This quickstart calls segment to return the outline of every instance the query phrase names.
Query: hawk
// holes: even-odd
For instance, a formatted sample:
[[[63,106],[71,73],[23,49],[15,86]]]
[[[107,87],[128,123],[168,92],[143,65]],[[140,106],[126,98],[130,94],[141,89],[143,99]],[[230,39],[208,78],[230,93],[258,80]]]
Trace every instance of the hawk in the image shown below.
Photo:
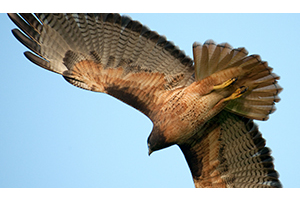
[[[257,55],[248,55],[246,48],[232,48],[228,43],[216,44],[213,40],[209,40],[202,44],[195,42],[193,46],[193,60],[165,37],[126,16],[122,16],[118,14],[71,14],[9,14],[10,19],[21,29],[12,29],[13,35],[24,45],[31,50],[24,53],[27,58],[36,65],[63,76],[65,80],[73,85],[84,89],[108,94],[135,108],[149,117],[153,124],[153,128],[148,138],[149,155],[153,152],[174,145],[178,145],[183,153],[190,169],[196,187],[281,187],[278,174],[274,167],[270,149],[265,146],[265,141],[253,120],[267,120],[270,114],[275,111],[275,103],[280,101],[278,95],[282,89],[277,83],[279,76],[273,73],[271,67]]]

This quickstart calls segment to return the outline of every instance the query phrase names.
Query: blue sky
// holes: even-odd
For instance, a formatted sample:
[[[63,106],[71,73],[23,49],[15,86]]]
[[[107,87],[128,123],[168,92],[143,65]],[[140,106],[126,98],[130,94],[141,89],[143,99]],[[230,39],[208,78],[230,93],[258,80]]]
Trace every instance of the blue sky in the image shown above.
[[[9,19],[6,14],[0,14],[1,27],[0,32],[0,56],[1,60],[0,103],[0,187],[51,187],[142,188],[173,188],[187,188],[194,187],[191,175],[185,160],[179,148],[175,146],[153,153],[149,158],[147,151],[147,138],[152,129],[152,125],[149,119],[134,109],[107,95],[83,90],[68,84],[61,76],[47,71],[34,65],[23,56],[23,52],[28,50],[14,38],[10,30],[16,27]],[[282,100],[277,105],[277,110],[267,122],[258,122],[260,130],[273,152],[272,155],[275,159],[275,167],[280,174],[280,179],[284,187],[293,188],[300,187],[300,175],[298,169],[300,164],[299,151],[300,131],[298,122],[299,110],[298,76],[300,72],[300,37],[300,14],[126,14],[165,36],[192,57],[192,42],[197,41],[203,43],[208,39],[213,39],[218,43],[227,42],[234,47],[246,47],[250,54],[258,54],[274,68],[274,72],[281,76],[279,83],[284,89],[280,96]]]

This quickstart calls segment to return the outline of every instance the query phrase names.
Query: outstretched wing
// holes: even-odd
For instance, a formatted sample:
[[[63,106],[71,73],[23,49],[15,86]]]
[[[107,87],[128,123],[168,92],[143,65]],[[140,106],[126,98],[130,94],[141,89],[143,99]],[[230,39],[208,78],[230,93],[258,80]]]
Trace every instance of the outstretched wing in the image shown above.
[[[202,131],[185,143],[179,146],[184,154],[191,171],[193,178],[196,187],[281,187],[281,183],[278,179],[279,176],[274,167],[270,149],[265,146],[265,141],[260,133],[256,124],[251,120],[231,113],[224,110],[206,124]]]
[[[193,61],[164,37],[149,29],[138,22],[117,14],[19,14],[8,14],[12,20],[25,34],[15,28],[12,32],[18,40],[33,52],[25,52],[25,56],[34,63],[46,69],[62,75],[70,83],[78,87],[85,89],[109,94],[117,98],[141,111],[147,116],[159,101],[159,96],[163,93],[174,88],[183,87],[190,84],[194,81],[193,74],[194,70]]]

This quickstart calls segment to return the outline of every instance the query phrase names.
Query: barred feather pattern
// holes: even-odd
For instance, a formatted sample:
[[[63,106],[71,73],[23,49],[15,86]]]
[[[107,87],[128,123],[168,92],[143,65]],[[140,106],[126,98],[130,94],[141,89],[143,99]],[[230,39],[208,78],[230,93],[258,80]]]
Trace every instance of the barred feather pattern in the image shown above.
[[[66,42],[64,43],[71,44],[69,51],[70,50],[82,53],[86,55],[92,52],[96,52],[101,60],[101,64],[106,67],[116,67],[120,64],[121,60],[127,60],[131,62],[133,66],[138,66],[149,69],[155,72],[162,72],[167,74],[188,72],[189,76],[184,79],[190,79],[190,77],[193,72],[190,68],[192,68],[192,60],[184,55],[184,53],[163,37],[159,35],[155,32],[150,30],[136,21],[133,21],[127,17],[122,17],[117,14],[101,14],[97,15],[87,14],[67,14],[64,16],[61,14],[37,14],[37,16],[43,23],[44,28],[49,26],[57,32]],[[162,60],[165,62],[164,64],[160,64]],[[44,37],[48,37],[46,33]],[[162,57],[168,59],[160,59]],[[185,56],[181,57],[180,58],[181,54]],[[95,24],[97,28],[95,31]],[[60,46],[66,46],[64,44]],[[62,51],[65,53],[68,51]]]
[[[190,84],[194,81],[193,75],[194,71],[193,62],[188,56],[171,42],[164,37],[142,25],[140,22],[132,20],[128,17],[117,14],[59,14],[8,14],[12,20],[23,32],[17,29],[12,31],[16,38],[33,52],[25,52],[25,56],[34,63],[46,69],[57,73],[63,75],[68,82],[76,86],[84,89],[107,93],[118,98],[128,104],[133,106],[137,106],[137,102],[148,101],[155,98],[163,92],[177,88],[184,87]],[[147,88],[149,81],[155,79],[158,86],[163,84],[162,87],[151,88],[156,92],[150,91],[141,97],[141,88]],[[135,83],[133,79],[128,80],[129,75],[133,73],[142,75],[144,82],[139,82],[140,86]],[[105,81],[104,75],[113,76],[115,73],[107,74],[106,71],[112,72],[112,68],[118,76],[112,78],[110,84]],[[151,109],[144,105],[143,108],[140,107],[136,108],[148,115],[145,111]],[[135,94],[129,93],[128,88],[135,88],[140,90]],[[126,79],[126,84],[120,88],[120,81]],[[87,63],[90,68],[86,68],[81,62]],[[98,76],[96,84],[94,76]],[[116,89],[122,91],[116,94]],[[159,76],[162,80],[153,77]],[[81,67],[87,71],[80,70]],[[87,73],[88,70],[93,73]]]
[[[184,154],[191,171],[196,187],[236,187],[240,188],[247,187],[282,187],[278,179],[279,175],[274,168],[273,159],[270,155],[272,151],[265,146],[265,141],[262,136],[253,120],[238,116],[226,111],[222,111],[219,115],[207,123],[207,129],[204,129],[184,144],[179,145]]]

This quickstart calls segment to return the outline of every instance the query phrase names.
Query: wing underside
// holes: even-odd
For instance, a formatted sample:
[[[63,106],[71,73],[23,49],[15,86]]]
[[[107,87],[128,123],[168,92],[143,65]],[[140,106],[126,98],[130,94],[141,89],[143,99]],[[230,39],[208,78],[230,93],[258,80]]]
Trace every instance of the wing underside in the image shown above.
[[[205,125],[205,130],[195,136],[187,143],[179,145],[184,154],[191,171],[193,178],[196,187],[276,187],[282,187],[278,179],[279,175],[274,169],[273,158],[270,156],[271,152],[269,148],[265,147],[265,141],[260,133],[256,124],[251,120],[225,111],[223,111]]]
[[[164,37],[149,29],[137,21],[132,20],[128,17],[117,14],[47,14],[8,14],[12,21],[22,30],[14,29],[13,33],[17,39],[31,51],[25,52],[25,56],[34,63],[50,71],[63,75],[68,82],[78,87],[85,89],[109,94],[132,106],[146,114],[152,109],[156,102],[155,101],[163,92],[189,85],[194,81],[193,75],[194,71],[192,59],[185,55],[185,53]]]

